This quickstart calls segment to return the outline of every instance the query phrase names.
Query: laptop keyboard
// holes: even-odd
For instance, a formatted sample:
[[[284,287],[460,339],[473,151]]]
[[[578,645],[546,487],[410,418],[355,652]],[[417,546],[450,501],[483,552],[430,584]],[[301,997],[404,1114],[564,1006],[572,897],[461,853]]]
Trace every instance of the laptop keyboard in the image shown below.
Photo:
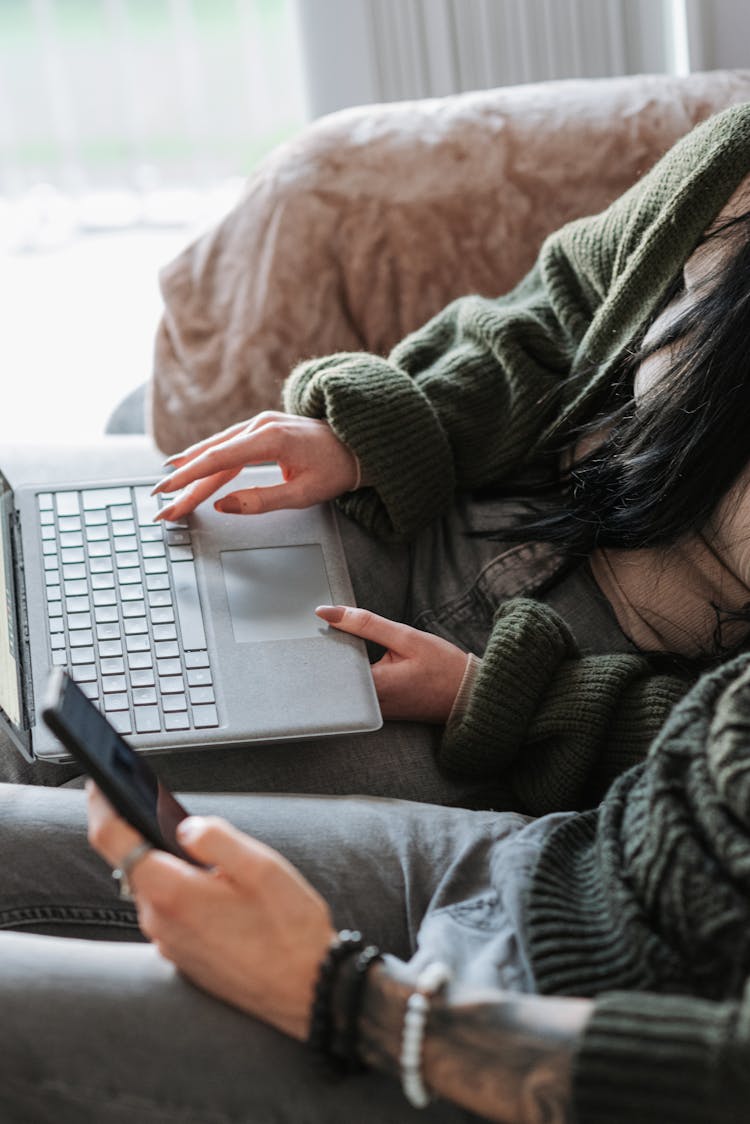
[[[186,523],[153,524],[160,503],[145,486],[117,487],[40,493],[38,499],[52,663],[66,667],[88,697],[97,703],[117,730],[123,734],[204,729],[219,726],[212,675],[199,596],[190,533]]]

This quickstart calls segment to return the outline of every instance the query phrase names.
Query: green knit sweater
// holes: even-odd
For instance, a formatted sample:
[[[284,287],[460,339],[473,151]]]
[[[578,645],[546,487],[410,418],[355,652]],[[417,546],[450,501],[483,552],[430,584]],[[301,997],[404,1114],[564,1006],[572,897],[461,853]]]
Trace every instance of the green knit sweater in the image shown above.
[[[575,221],[547,239],[531,272],[511,293],[494,301],[473,295],[456,301],[384,357],[349,352],[306,362],[293,372],[285,387],[285,407],[293,412],[327,419],[337,435],[356,452],[369,485],[340,501],[345,511],[379,536],[406,537],[446,510],[457,490],[492,485],[547,460],[552,446],[574,424],[592,419],[605,398],[613,370],[650,323],[669,286],[707,228],[750,168],[750,106],[739,106],[718,115],[680,141],[643,179],[599,216]],[[616,774],[639,760],[687,685],[681,679],[654,674],[646,658],[621,655],[580,658],[568,630],[550,608],[527,600],[502,605],[463,717],[445,730],[439,761],[447,770],[503,782],[519,808],[538,814],[555,809],[587,806],[601,797]]]
[[[578,1117],[582,1124],[726,1124],[750,1120],[750,655],[746,654],[703,678],[675,709],[645,761],[617,780],[599,809],[565,821],[551,833],[538,859],[528,896],[529,955],[540,992],[599,997],[577,1057],[575,1080]]]

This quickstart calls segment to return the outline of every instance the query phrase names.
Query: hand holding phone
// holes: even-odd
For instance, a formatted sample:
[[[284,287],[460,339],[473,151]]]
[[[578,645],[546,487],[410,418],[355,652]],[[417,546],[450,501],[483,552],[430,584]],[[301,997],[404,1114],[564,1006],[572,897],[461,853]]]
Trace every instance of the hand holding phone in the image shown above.
[[[182,848],[176,839],[176,826],[189,814],[157,776],[151,768],[113,727],[64,670],[55,667],[50,677],[48,692],[42,711],[45,722],[96,783],[115,811],[156,848],[172,853],[190,862],[196,863]]]

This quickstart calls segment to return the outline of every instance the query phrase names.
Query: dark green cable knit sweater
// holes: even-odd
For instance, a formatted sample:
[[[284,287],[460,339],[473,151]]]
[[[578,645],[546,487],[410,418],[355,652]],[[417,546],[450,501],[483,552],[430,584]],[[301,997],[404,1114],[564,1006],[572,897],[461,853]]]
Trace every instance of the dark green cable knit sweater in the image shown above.
[[[341,501],[345,511],[379,536],[408,536],[449,507],[456,491],[495,484],[546,459],[551,442],[574,423],[592,419],[603,400],[613,370],[649,324],[674,277],[750,167],[750,106],[727,110],[691,133],[602,215],[569,224],[546,241],[533,270],[512,293],[495,301],[474,296],[457,300],[383,359],[366,353],[347,353],[307,362],[294,370],[285,387],[285,406],[291,412],[326,418],[338,436],[357,453],[369,484]],[[641,759],[686,685],[678,678],[654,674],[649,661],[634,654],[580,658],[568,632],[551,609],[529,601],[510,601],[501,608],[465,711],[445,732],[438,760],[448,771],[502,781],[519,807],[536,815],[559,808],[584,807],[601,798],[614,776]]]
[[[750,656],[705,677],[674,710],[648,757],[616,781],[599,812],[584,813],[556,829],[540,856],[529,898],[531,954],[539,990],[597,997],[577,1056],[573,1094],[579,1124],[720,1124],[750,1120],[750,773]],[[349,353],[303,364],[288,380],[285,403],[291,411],[328,419],[337,435],[357,452],[370,485],[341,501],[345,510],[379,535],[407,536],[446,508],[456,491],[497,482],[545,457],[552,437],[594,416],[614,367],[650,322],[670,283],[750,166],[750,105],[720,113],[680,142],[648,175],[600,216],[572,223],[548,239],[532,272],[510,295],[496,301],[470,297],[455,302],[385,358]],[[633,655],[579,658],[566,627],[548,607],[526,599],[502,605],[466,713],[445,735],[441,758],[446,766],[489,778],[502,775],[524,807],[535,812],[573,806],[604,792],[611,779],[641,757],[686,687],[681,681],[651,673],[646,660]]]

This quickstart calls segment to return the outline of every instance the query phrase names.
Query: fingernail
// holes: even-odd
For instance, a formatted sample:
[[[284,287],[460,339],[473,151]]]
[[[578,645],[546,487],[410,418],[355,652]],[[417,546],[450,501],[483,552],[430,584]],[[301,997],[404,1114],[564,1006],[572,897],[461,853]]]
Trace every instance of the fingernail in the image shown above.
[[[335,623],[340,622],[344,614],[344,608],[340,606],[334,606],[322,605],[315,608],[315,613],[324,620],[330,623]]]
[[[161,508],[153,517],[153,523],[162,520],[169,520],[174,513],[175,504]]]
[[[168,475],[159,480],[153,487],[150,494],[153,496],[160,492],[166,485],[170,478],[171,474]]]
[[[202,828],[203,824],[203,819],[199,816],[189,816],[179,822],[176,828],[176,833],[179,840],[185,843],[189,843],[198,835]]]
[[[217,511],[230,514],[239,514],[243,511],[239,500],[233,496],[227,496],[215,502],[214,507]]]

